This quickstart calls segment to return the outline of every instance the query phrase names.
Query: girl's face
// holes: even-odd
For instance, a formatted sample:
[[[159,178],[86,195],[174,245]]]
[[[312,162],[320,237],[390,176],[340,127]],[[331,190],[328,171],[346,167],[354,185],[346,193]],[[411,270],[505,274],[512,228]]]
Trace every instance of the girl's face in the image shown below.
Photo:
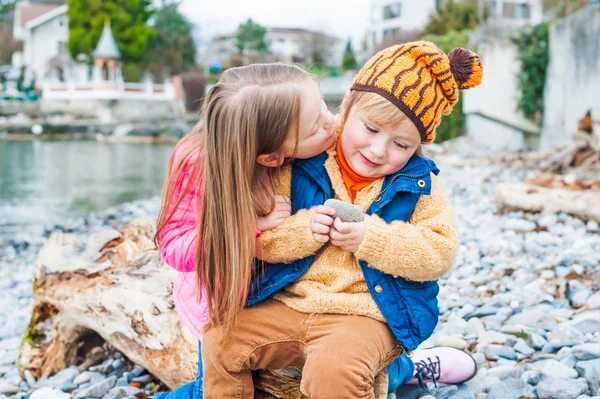
[[[295,154],[296,158],[303,159],[310,158],[317,155],[332,146],[336,140],[334,118],[323,100],[318,85],[311,79],[306,79],[306,81],[300,84],[301,94],[301,101],[298,128],[296,133],[296,127],[291,129],[283,145],[283,149],[284,157],[289,158]],[[297,150],[296,147],[296,136],[297,138]]]

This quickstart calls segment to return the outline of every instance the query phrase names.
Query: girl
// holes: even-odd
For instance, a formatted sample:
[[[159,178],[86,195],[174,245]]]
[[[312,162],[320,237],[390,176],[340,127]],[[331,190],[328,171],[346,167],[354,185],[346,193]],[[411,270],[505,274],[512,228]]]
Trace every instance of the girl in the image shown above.
[[[176,147],[169,164],[155,241],[165,262],[180,272],[173,288],[174,303],[182,321],[200,341],[206,324],[210,322],[209,313],[217,315],[212,322],[229,326],[245,302],[252,273],[251,267],[255,251],[255,234],[275,227],[290,214],[290,203],[283,197],[274,195],[268,171],[279,166],[288,158],[309,158],[320,153],[335,142],[333,117],[323,102],[316,80],[299,67],[280,64],[262,64],[230,69],[223,73],[219,81],[209,92],[204,103],[203,119]],[[202,398],[202,363],[200,358],[197,380],[171,393],[157,395],[157,399],[186,398]],[[199,251],[200,237],[204,237],[205,251]]]

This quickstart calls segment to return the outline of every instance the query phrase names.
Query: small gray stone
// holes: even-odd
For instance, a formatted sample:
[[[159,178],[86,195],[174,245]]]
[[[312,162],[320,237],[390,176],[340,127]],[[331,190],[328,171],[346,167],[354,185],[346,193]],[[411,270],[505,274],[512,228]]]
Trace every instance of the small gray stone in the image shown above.
[[[449,397],[449,399],[476,399],[475,395],[466,385],[462,384],[458,386],[458,391]]]
[[[85,398],[89,397],[94,398],[100,398],[106,394],[109,390],[115,386],[117,378],[118,377],[114,376],[101,381],[100,381],[90,386],[89,388],[79,391],[76,395],[77,398]]]
[[[576,364],[577,364],[577,360],[574,356],[570,355],[569,355],[564,358],[560,360],[561,363],[570,368],[575,368]]]
[[[579,331],[583,334],[593,333],[599,331],[600,331],[600,320],[586,319],[582,319],[584,320],[573,322],[573,327]]]
[[[472,356],[475,360],[476,364],[479,365],[483,364],[487,361],[484,354],[482,353],[473,353]]]
[[[120,369],[124,366],[124,362],[121,359],[117,359],[113,361],[112,366],[114,370],[116,370]]]
[[[137,382],[143,384],[147,383],[151,380],[152,376],[148,374],[137,377],[132,380],[133,382]]]
[[[506,341],[503,345],[515,348],[514,347],[517,342],[517,338],[513,336],[507,336]]]
[[[497,377],[502,381],[506,380],[510,378],[516,378],[522,374],[519,368],[516,368],[512,366],[499,366],[489,369],[488,375]]]
[[[489,356],[497,358],[502,357],[511,360],[516,360],[518,356],[514,349],[506,346],[498,345],[489,344],[485,345],[478,345],[477,350],[478,352],[482,352]],[[480,350],[480,346],[484,346],[481,348]]]
[[[558,348],[553,345],[552,343],[546,342],[542,348],[541,350],[543,353],[550,354],[554,353]]]
[[[135,378],[139,377],[140,375],[146,371],[143,367],[139,366],[135,366],[129,373],[128,378],[130,382]]]
[[[49,377],[46,384],[49,387],[59,389],[65,391],[72,385],[74,380],[79,374],[79,372],[76,367],[71,367],[61,371],[53,376]]]
[[[524,382],[531,385],[537,385],[541,379],[542,379],[543,375],[540,370],[529,370],[527,371],[521,375],[520,379]]]
[[[89,371],[85,371],[73,379],[72,383],[76,385],[80,385],[82,384],[90,381],[93,373]]]
[[[506,322],[507,325],[521,324],[527,326],[539,328],[546,330],[552,330],[557,326],[557,322],[549,316],[547,311],[535,309],[536,310],[530,310],[511,316]]]
[[[589,297],[587,300],[588,309],[600,309],[600,290]]]
[[[600,358],[600,344],[596,343],[590,343],[586,344],[583,344],[572,347],[572,354],[579,360],[589,360],[593,359]]]
[[[522,396],[530,397],[534,397],[534,391],[533,387],[515,378],[511,378],[504,381],[497,383],[490,387],[487,398],[490,399],[497,399],[518,398]]]
[[[600,389],[600,359],[592,359],[594,360],[580,361],[576,364],[576,369],[580,376],[586,379],[589,385],[593,395],[597,395]]]
[[[594,220],[589,220],[586,225],[586,230],[589,232],[598,232],[599,230],[599,223]]]
[[[552,359],[548,359],[537,362],[531,364],[529,368],[532,370],[540,370],[545,377],[552,378],[578,378],[578,373],[572,368],[566,366],[558,361]]]
[[[566,399],[572,399],[584,393],[588,390],[588,384],[583,378],[575,379],[552,378],[542,380],[536,387],[536,391],[539,398]]]
[[[518,339],[516,344],[514,345],[513,349],[518,352],[521,353],[526,356],[529,356],[535,353],[534,349],[529,346],[523,339]]]
[[[122,391],[126,394],[123,396],[132,396],[140,392],[141,391],[139,388],[131,386],[128,386],[124,387],[115,387],[110,390],[109,393],[114,393],[117,391]]]
[[[533,334],[529,334],[529,337],[532,345],[534,349],[539,350],[541,350],[543,347],[547,342],[548,341],[538,334],[532,333]]]
[[[330,199],[325,201],[324,205],[333,208],[336,212],[334,217],[339,217],[342,222],[348,223],[357,222],[361,222],[364,218],[364,214],[360,206],[344,202],[339,200],[334,199]]]
[[[18,393],[24,390],[19,387],[19,386],[8,383],[3,383],[5,384],[0,384],[0,394],[6,394],[10,395]]]
[[[29,369],[24,371],[25,381],[26,379],[28,386],[29,384],[29,388],[33,389],[37,381]]]
[[[28,399],[69,399],[72,397],[69,394],[59,390],[50,388],[49,387],[46,387],[35,390]]]

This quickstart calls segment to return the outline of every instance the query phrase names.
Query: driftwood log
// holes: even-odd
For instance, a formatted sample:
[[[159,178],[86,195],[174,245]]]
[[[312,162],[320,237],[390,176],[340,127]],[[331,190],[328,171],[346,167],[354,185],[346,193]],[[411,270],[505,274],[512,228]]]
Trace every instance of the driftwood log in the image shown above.
[[[533,212],[548,212],[553,213],[564,212],[574,216],[585,221],[592,220],[600,223],[600,191],[594,190],[580,190],[566,189],[546,188],[536,185],[521,183],[501,183],[496,186],[495,193],[496,205],[500,211],[508,211],[521,210]]]
[[[46,241],[37,258],[34,285],[34,306],[31,321],[24,337],[18,360],[18,366],[22,376],[27,369],[37,378],[48,376],[76,363],[88,349],[91,341],[104,340],[137,364],[142,366],[172,389],[194,380],[197,367],[197,342],[180,323],[171,298],[172,288],[176,273],[162,262],[152,242],[154,221],[149,219],[136,221],[118,230],[110,229],[91,236],[85,245],[73,234],[55,233]],[[254,378],[258,398],[302,399],[299,387],[300,371],[287,369],[275,371],[259,371]]]
[[[553,173],[564,173],[574,168],[579,168],[589,170],[596,170],[600,169],[600,141],[597,137],[585,132],[575,132],[570,140],[566,142],[562,142],[544,151],[537,152],[515,153],[503,153],[489,158],[493,162],[497,162],[505,164],[514,164],[532,170]]]

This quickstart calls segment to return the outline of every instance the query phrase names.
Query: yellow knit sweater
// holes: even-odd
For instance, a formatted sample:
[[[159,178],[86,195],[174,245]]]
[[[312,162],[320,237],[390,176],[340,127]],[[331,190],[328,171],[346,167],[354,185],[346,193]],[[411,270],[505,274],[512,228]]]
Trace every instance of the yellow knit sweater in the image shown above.
[[[318,253],[307,272],[273,297],[295,310],[307,313],[329,313],[362,315],[386,322],[370,294],[358,262],[363,259],[372,267],[389,274],[415,281],[427,281],[439,278],[453,267],[459,243],[454,217],[449,200],[437,178],[432,174],[431,195],[422,195],[418,201],[409,223],[398,221],[387,223],[376,215],[372,215],[364,239],[357,252],[352,253],[330,244],[322,244],[315,241],[310,227],[314,209],[301,210],[287,219],[275,229],[263,232],[257,239],[258,257],[270,263],[283,262],[287,263]],[[347,202],[351,202],[338,165],[334,146],[329,151],[325,167],[332,183],[336,198]],[[367,211],[381,190],[384,178],[381,178],[359,192],[354,203]],[[287,166],[276,183],[276,191],[282,195],[291,195],[291,167]]]

